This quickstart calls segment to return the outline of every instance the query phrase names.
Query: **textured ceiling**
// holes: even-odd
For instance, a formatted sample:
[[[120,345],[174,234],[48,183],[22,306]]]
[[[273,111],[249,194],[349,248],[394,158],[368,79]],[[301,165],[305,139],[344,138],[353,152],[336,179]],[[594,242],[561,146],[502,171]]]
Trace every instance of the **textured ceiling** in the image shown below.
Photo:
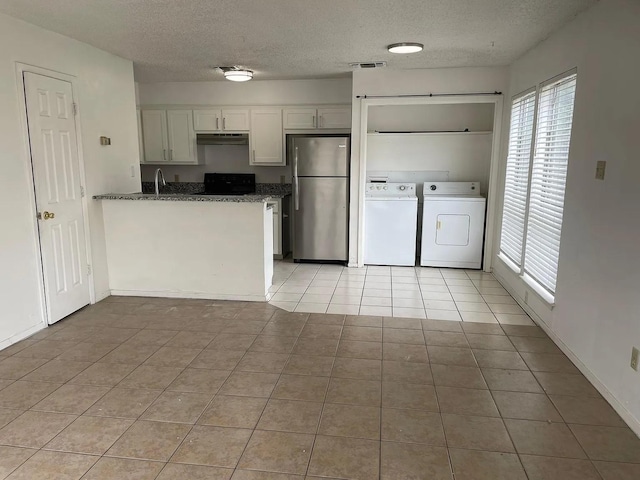
[[[506,65],[597,0],[145,0],[1,0],[0,12],[60,33],[134,61],[136,80],[140,82],[219,80],[222,74],[212,72],[210,67],[217,65],[241,65],[255,70],[255,79],[276,79],[344,76],[350,72],[349,62],[387,60],[389,68],[427,68]],[[388,53],[385,48],[389,43],[411,41],[425,43],[425,50],[418,54],[399,56]]]

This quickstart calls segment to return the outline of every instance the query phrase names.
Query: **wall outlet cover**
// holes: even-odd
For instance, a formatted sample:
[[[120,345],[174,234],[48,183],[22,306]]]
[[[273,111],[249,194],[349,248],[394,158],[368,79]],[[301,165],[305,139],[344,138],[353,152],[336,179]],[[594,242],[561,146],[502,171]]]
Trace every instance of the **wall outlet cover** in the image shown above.
[[[638,371],[638,365],[639,363],[640,351],[635,347],[632,348],[631,360],[630,365],[633,370]]]
[[[605,177],[606,161],[597,161],[595,178],[600,180],[604,180]]]

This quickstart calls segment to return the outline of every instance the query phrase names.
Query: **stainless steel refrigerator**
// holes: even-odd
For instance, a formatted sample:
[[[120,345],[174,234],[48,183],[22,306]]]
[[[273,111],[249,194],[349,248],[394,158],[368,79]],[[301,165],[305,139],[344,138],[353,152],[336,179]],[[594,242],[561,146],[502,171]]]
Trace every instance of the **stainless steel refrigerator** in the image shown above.
[[[287,140],[288,154],[292,168],[293,186],[293,261],[325,261],[346,262],[348,258],[348,218],[350,138],[346,136],[324,136],[288,135]]]

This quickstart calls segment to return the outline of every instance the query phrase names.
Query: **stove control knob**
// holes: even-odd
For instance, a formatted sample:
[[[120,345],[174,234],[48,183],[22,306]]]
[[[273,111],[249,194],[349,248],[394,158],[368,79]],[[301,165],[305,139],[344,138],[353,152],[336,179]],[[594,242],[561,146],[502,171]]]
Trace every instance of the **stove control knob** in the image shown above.
[[[401,185],[400,187],[399,185],[399,190],[403,191],[406,190],[406,186],[405,185]]]
[[[437,188],[437,186],[435,185],[431,185],[430,188],[430,190],[435,191]]]
[[[385,185],[383,188],[383,190],[387,190],[389,188]]]

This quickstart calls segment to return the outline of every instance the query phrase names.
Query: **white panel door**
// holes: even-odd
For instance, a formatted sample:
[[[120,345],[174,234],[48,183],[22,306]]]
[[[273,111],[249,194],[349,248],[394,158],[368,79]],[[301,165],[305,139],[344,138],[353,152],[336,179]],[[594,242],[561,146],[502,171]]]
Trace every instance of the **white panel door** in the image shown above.
[[[197,132],[214,132],[222,130],[222,114],[220,109],[209,109],[207,110],[193,110],[194,124],[194,130]]]
[[[342,107],[338,108],[318,108],[318,128],[351,128],[351,109],[348,107]]]
[[[248,131],[250,126],[249,121],[249,109],[222,109],[222,129],[226,131]]]
[[[277,108],[265,108],[263,109],[252,109],[251,116],[250,146],[251,152],[250,165],[285,165],[286,160],[283,154],[282,115],[282,110]]]
[[[143,140],[144,150],[144,155],[145,163],[159,163],[168,162],[168,153],[169,147],[168,142],[166,110],[142,110],[142,117]]]
[[[167,110],[168,139],[169,148],[168,157],[168,161],[174,163],[197,164],[196,153],[196,139],[193,124],[192,110]]]
[[[284,124],[284,129],[312,129],[317,128],[317,112],[316,108],[287,108],[283,110]]]
[[[39,234],[43,268],[48,324],[54,323],[90,303],[88,273],[76,132],[73,108],[73,93],[71,83],[41,75],[25,72],[24,76],[28,123],[37,210],[39,214]]]

